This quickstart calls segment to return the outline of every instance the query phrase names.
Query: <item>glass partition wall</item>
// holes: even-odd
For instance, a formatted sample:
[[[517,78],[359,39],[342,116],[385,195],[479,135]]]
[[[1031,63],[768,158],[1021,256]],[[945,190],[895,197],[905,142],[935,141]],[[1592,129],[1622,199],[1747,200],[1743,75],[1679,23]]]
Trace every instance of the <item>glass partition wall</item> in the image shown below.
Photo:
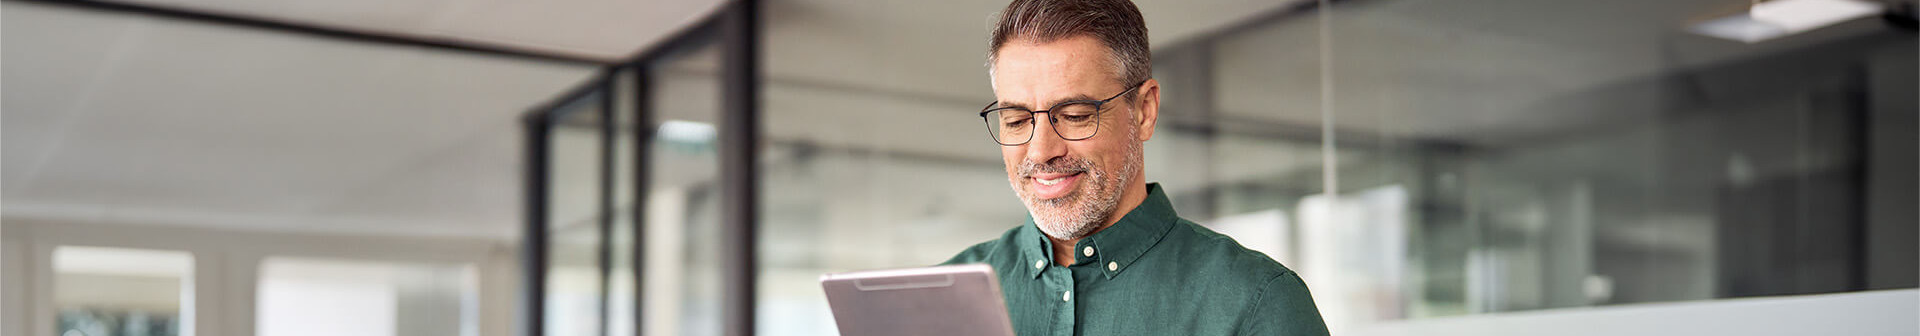
[[[742,246],[723,234],[721,160],[725,100],[739,97],[723,87],[723,58],[736,49],[719,41],[742,39],[726,30],[725,10],[672,38],[632,62],[607,68],[602,74],[566,96],[531,112],[527,117],[529,221],[526,234],[527,296],[527,335],[721,335],[726,326],[722,320],[726,265],[721,262],[729,246]]]
[[[1699,32],[1713,18],[1739,15],[1751,3],[1738,1],[1469,2],[1357,1],[1334,4],[1330,32],[1332,119],[1342,158],[1328,166],[1338,179],[1337,204],[1326,221],[1301,223],[1328,232],[1327,240],[1310,234],[1298,240],[1308,256],[1299,267],[1333,323],[1354,325],[1384,320],[1560,308],[1915,287],[1915,201],[1916,39],[1912,28],[1875,14],[1769,40],[1737,41]],[[1222,104],[1240,109],[1293,105],[1271,97],[1278,87],[1247,79],[1248,93],[1222,95]],[[1276,24],[1222,37],[1219,43],[1244,48],[1298,42]],[[1226,51],[1220,73],[1237,74],[1274,66],[1270,55]]]
[[[1156,136],[1146,144],[1146,178],[1162,184],[1180,214],[1298,270],[1334,331],[1393,321],[1577,307],[1916,288],[1916,222],[1916,48],[1910,1],[1880,2],[1885,12],[1761,40],[1727,39],[1706,28],[1755,4],[1745,0],[1567,2],[1349,0],[1207,7],[1140,3],[1153,33],[1155,78],[1162,83],[1163,108]],[[545,335],[831,335],[837,333],[816,280],[821,273],[934,264],[1021,223],[1027,212],[1008,187],[1000,156],[975,114],[993,97],[982,62],[989,20],[1005,1],[890,2],[791,0],[739,2],[550,107],[538,110],[532,142],[550,145],[532,153],[542,224],[529,264],[543,275]]]
[[[550,128],[548,194],[550,207],[547,213],[545,229],[548,233],[548,262],[545,274],[544,324],[548,333],[559,335],[599,335],[604,333],[607,277],[606,268],[609,228],[600,200],[607,185],[603,172],[608,134],[602,125],[607,122],[609,91],[596,90],[560,107]]]
[[[651,117],[648,160],[644,161],[648,177],[643,212],[646,268],[641,271],[647,285],[640,300],[644,304],[643,331],[650,335],[721,335],[721,257],[719,171],[717,123],[721,117],[722,89],[718,72],[720,46],[713,43],[696,43],[673,51],[658,62],[644,65],[651,101],[646,109]]]

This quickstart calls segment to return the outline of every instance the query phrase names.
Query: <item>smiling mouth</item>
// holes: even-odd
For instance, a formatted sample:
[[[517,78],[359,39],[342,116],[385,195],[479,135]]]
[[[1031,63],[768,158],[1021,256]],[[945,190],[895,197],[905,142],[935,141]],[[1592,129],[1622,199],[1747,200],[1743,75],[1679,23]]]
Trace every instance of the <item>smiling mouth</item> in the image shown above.
[[[1029,189],[1033,197],[1040,200],[1052,200],[1067,197],[1076,191],[1075,186],[1083,182],[1079,180],[1085,177],[1085,172],[1075,172],[1066,174],[1052,173],[1037,174],[1028,178],[1032,181]]]
[[[1069,179],[1074,177],[1083,175],[1085,172],[1072,172],[1074,173],[1060,174],[1046,174],[1052,176],[1049,178],[1045,178],[1038,176],[1031,176],[1027,177],[1042,185],[1051,186],[1056,185]]]
[[[1065,180],[1067,176],[1061,176],[1063,177],[1058,177],[1050,179],[1040,179],[1036,178],[1035,181],[1043,185],[1050,186],[1055,185]]]

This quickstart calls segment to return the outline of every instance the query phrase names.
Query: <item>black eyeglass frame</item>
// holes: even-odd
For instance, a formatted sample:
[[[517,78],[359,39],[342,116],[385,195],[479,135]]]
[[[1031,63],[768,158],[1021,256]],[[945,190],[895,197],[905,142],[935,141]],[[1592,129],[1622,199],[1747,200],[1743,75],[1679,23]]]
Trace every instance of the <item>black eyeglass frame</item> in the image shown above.
[[[1056,135],[1067,141],[1078,141],[1091,138],[1099,134],[1100,119],[1105,113],[1105,105],[1118,98],[1143,86],[1146,81],[1140,81],[1127,89],[1108,98],[1099,100],[1076,100],[1057,103],[1045,110],[1028,110],[1018,107],[1011,107],[991,108],[1000,102],[995,101],[988,104],[979,114],[986,125],[990,137],[997,143],[1003,146],[1017,146],[1030,143],[1037,132],[1029,133],[1028,139],[1017,143],[1009,144],[1001,140],[994,132],[994,127],[999,124],[992,120],[988,120],[987,115],[995,112],[1011,110],[1024,110],[1032,114],[1046,114],[1050,125],[1054,130]],[[1095,111],[1094,115],[1095,121],[1093,133],[1077,139],[1067,137],[1057,128],[1059,124],[1057,119],[1051,112],[1065,106],[1073,105],[1075,104],[1092,104]],[[1038,128],[1037,122],[1030,127]]]

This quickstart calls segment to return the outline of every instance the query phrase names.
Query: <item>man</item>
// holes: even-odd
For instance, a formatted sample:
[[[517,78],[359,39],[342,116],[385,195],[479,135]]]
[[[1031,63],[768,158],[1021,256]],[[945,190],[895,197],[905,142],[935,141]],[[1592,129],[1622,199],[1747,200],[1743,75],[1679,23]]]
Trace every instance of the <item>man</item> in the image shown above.
[[[1001,12],[992,36],[988,60],[990,80],[998,100],[981,111],[993,139],[1000,144],[1010,184],[1031,214],[1028,223],[961,252],[946,263],[988,263],[996,270],[1016,330],[1020,335],[1327,335],[1326,328],[1302,280],[1288,268],[1217,233],[1178,217],[1158,185],[1144,181],[1142,144],[1153,136],[1159,110],[1159,85],[1151,75],[1147,32],[1142,15],[1128,0],[1016,0]]]

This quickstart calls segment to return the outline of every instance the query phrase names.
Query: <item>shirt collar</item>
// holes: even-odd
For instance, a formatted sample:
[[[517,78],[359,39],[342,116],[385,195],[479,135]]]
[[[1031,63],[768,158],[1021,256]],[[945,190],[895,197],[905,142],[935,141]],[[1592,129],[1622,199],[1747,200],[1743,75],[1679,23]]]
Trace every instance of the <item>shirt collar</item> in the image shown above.
[[[1171,204],[1157,183],[1148,183],[1146,200],[1125,214],[1117,223],[1079,241],[1074,248],[1076,264],[1091,262],[1110,279],[1125,271],[1137,260],[1160,241],[1179,219]],[[1038,277],[1046,267],[1056,267],[1052,261],[1051,241],[1040,232],[1030,216],[1022,231],[1026,233],[1020,240],[1020,248],[1029,260],[1034,260],[1035,266],[1025,268],[1032,277]],[[1095,252],[1091,257],[1083,253],[1089,246]]]

